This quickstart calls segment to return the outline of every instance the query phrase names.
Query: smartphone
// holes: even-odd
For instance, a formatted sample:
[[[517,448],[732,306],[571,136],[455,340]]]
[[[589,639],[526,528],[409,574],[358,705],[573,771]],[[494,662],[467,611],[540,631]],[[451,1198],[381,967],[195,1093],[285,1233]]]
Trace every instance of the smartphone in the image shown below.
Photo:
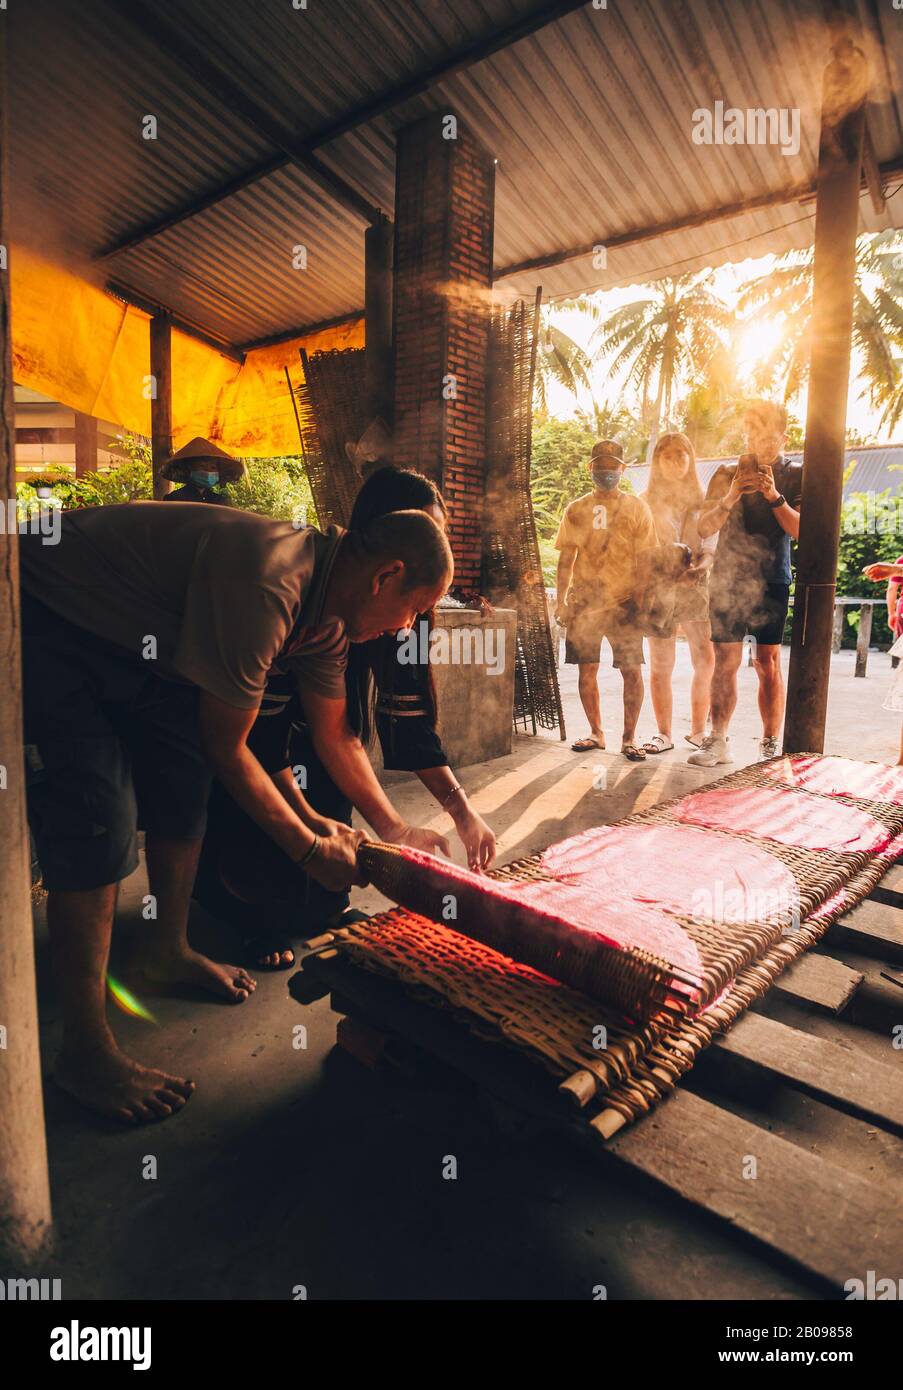
[[[739,457],[737,475],[740,486],[758,485],[763,478],[773,483],[773,473],[771,467],[767,465],[760,465],[755,454],[745,454]]]

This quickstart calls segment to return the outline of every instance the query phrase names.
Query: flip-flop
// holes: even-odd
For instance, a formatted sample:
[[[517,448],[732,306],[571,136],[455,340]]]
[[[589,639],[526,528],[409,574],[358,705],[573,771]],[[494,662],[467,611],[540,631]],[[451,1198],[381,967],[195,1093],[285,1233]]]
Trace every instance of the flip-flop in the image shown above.
[[[571,745],[571,750],[579,752],[589,751],[596,749],[603,751],[605,750],[605,744],[604,740],[600,743],[597,737],[590,735],[577,740]]]
[[[633,762],[640,762],[646,760],[646,753],[641,749],[632,744],[628,744],[623,746],[621,751],[627,760]]]
[[[666,740],[664,736],[658,734],[642,745],[644,751],[648,754],[658,755],[674,749],[674,743]]]

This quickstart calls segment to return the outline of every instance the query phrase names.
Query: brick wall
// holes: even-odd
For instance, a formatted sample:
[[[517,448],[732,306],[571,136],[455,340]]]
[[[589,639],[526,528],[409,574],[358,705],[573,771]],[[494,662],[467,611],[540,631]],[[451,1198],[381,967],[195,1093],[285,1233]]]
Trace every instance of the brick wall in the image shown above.
[[[486,442],[486,382],[492,264],[494,163],[459,120],[455,139],[444,138],[444,113],[436,113],[399,132],[396,184],[394,305],[395,395],[395,463],[425,471],[442,489],[449,508],[449,534],[456,561],[456,582],[474,586],[479,584]]]

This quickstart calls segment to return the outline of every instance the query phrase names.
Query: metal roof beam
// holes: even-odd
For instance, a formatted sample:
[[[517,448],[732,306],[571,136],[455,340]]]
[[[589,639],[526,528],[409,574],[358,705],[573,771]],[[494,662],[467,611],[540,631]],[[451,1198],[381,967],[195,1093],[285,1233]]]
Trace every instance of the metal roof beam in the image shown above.
[[[292,153],[283,138],[267,137],[280,146],[280,152],[237,174],[233,178],[161,218],[132,229],[97,253],[95,259],[105,259],[130,249],[183,222],[276,172],[293,159],[311,172],[309,162],[317,149],[475,65],[588,4],[591,0],[557,0],[541,5],[535,12],[466,45],[425,71],[352,109],[316,133],[302,140],[291,141]],[[135,18],[136,9],[140,10],[142,28],[162,44],[162,23],[145,4],[130,0],[111,0],[127,18]],[[374,221],[377,210],[368,206],[367,220]],[[230,96],[227,103],[243,114]],[[330,172],[319,161],[315,161],[320,171]],[[216,69],[216,82],[222,83],[223,77]],[[178,32],[179,46],[184,47],[184,38]],[[342,183],[338,176],[330,174],[332,180]],[[214,85],[206,81],[207,86],[214,92]],[[242,102],[251,100],[242,94]]]
[[[807,182],[784,190],[764,194],[705,212],[694,212],[668,222],[635,229],[609,237],[600,236],[592,243],[552,252],[502,268],[494,273],[495,281],[536,270],[542,270],[591,255],[601,246],[607,251],[633,245],[678,231],[688,230],[744,214],[796,202],[812,201],[817,193],[815,183]],[[903,172],[903,158],[875,166],[880,185]],[[862,186],[868,187],[867,175],[863,171]]]
[[[114,280],[109,280],[106,285],[107,292],[123,302],[136,308],[153,318],[168,315],[173,328],[204,343],[224,356],[242,364],[246,358],[244,352],[226,340],[172,311],[168,306],[161,304]]]
[[[119,13],[179,64],[198,86],[255,129],[281,152],[277,159],[268,161],[267,168],[295,164],[316,181],[333,197],[367,222],[376,221],[380,211],[350,185],[315,156],[307,141],[300,141],[286,132],[249,93],[242,84],[234,81],[199,47],[186,37],[185,30],[170,23],[143,0],[109,0]],[[103,250],[96,259],[102,259],[124,246]]]

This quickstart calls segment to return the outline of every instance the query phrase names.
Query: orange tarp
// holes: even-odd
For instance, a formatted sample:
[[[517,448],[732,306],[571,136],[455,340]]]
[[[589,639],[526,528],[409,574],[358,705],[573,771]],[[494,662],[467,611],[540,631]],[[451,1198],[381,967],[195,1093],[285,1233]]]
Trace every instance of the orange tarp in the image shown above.
[[[10,250],[13,377],[17,382],[85,414],[116,423],[130,432],[150,436],[149,320],[146,314],[121,302],[93,283],[17,245]],[[268,457],[299,452],[298,433],[283,369],[287,365],[296,386],[302,378],[298,347],[312,351],[363,346],[364,328],[362,319],[279,345],[251,350],[242,365],[193,337],[173,329],[172,348],[173,442],[176,449],[199,434],[237,455]]]

